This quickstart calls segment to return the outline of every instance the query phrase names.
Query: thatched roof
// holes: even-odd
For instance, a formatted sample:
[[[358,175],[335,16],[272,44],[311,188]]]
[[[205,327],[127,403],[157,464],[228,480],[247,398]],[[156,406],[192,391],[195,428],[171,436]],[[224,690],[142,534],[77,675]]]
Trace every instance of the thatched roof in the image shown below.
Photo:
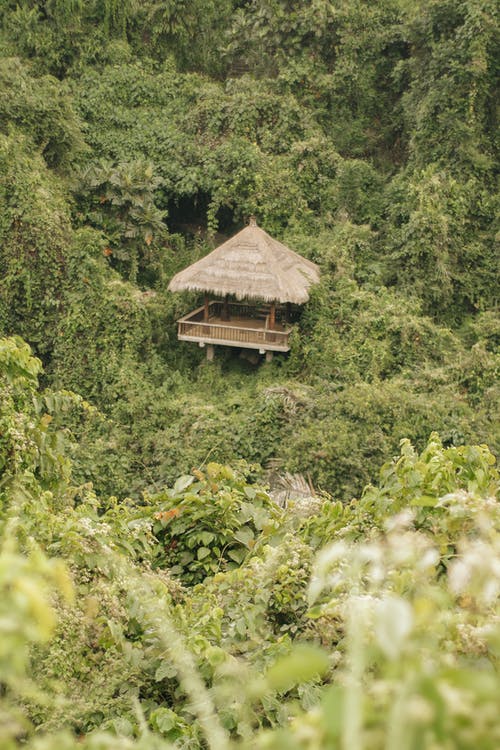
[[[266,301],[289,302],[297,304],[305,303],[309,299],[308,288],[319,281],[319,270],[317,265],[302,257],[271,237],[252,219],[249,225],[206,256],[174,276],[169,285],[170,291],[196,291],[216,294],[221,296],[232,295],[239,299],[254,299]]]

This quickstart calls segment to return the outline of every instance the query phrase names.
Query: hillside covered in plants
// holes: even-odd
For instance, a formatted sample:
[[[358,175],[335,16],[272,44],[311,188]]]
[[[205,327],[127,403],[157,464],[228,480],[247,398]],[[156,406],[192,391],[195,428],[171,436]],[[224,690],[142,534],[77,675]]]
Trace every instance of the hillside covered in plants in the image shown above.
[[[231,750],[235,748],[282,750],[495,750],[500,744],[498,723],[500,555],[497,458],[500,445],[500,318],[498,310],[498,5],[492,0],[88,0],[0,0],[0,736],[5,750]],[[201,303],[195,294],[170,294],[171,277],[243,227],[252,214],[266,231],[318,265],[322,277],[293,327],[291,352],[255,364],[220,346],[213,363],[193,344],[177,341],[176,319]]]

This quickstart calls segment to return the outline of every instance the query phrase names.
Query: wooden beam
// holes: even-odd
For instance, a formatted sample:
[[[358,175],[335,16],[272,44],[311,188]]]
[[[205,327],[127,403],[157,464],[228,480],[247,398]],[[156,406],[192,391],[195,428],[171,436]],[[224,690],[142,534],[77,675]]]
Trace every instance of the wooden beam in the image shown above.
[[[270,307],[269,320],[269,328],[270,330],[274,330],[276,326],[276,304],[273,300]]]
[[[206,323],[209,319],[209,297],[206,293],[204,299],[204,320]]]

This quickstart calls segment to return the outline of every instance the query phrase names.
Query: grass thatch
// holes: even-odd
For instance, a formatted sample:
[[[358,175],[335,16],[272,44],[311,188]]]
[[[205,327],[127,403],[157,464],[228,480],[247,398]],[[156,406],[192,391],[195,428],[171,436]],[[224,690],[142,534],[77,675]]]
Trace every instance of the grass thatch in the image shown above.
[[[170,291],[199,291],[222,296],[231,295],[239,300],[252,299],[285,303],[303,304],[309,300],[309,286],[319,281],[319,270],[317,265],[302,257],[271,237],[253,222],[246,227],[206,256],[174,276],[169,285]]]

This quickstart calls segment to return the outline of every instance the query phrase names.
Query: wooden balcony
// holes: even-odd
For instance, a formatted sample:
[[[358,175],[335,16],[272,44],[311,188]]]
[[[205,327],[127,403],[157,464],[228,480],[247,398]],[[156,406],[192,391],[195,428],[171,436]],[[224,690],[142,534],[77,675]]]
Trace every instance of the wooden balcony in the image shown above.
[[[290,351],[289,336],[291,332],[285,321],[281,321],[278,313],[274,328],[269,330],[269,312],[265,305],[261,307],[238,303],[229,303],[225,310],[222,302],[215,301],[208,304],[209,311],[208,320],[205,320],[205,307],[201,307],[178,320],[178,336],[179,340],[198,342],[200,346],[217,344],[258,350],[262,353],[275,351],[280,352]],[[225,319],[226,312],[230,316]]]

